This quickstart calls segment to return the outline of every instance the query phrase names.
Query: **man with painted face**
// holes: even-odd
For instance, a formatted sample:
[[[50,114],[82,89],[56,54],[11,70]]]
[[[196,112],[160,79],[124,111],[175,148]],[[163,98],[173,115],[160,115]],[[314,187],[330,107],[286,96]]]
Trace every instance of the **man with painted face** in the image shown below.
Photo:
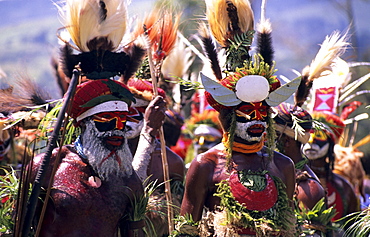
[[[153,225],[156,232],[156,236],[164,236],[168,235],[168,225],[166,216],[167,210],[167,205],[165,201],[163,168],[162,162],[161,145],[157,140],[155,134],[151,136],[146,136],[148,127],[147,124],[161,119],[158,117],[150,117],[144,111],[150,109],[148,106],[153,96],[153,87],[151,83],[146,81],[134,78],[129,80],[128,85],[136,100],[130,111],[129,117],[134,119],[137,122],[128,121],[126,126],[128,142],[131,151],[135,156],[133,162],[133,166],[142,182],[148,178],[147,183],[154,182],[160,186],[151,196],[149,200],[149,206],[148,210],[152,210],[147,214]],[[183,182],[185,173],[185,169],[183,159],[166,146],[166,151],[173,202],[174,210],[176,214],[180,206],[183,194]],[[162,89],[158,88],[158,94],[164,98],[167,96]],[[163,102],[161,109],[164,114],[166,109]],[[141,139],[144,135],[145,139]]]
[[[276,115],[274,116],[275,126],[274,125],[277,135],[277,147],[280,152],[292,159],[295,164],[296,172],[296,180],[295,199],[298,201],[297,212],[302,204],[306,209],[311,209],[323,198],[326,205],[326,191],[321,184],[317,176],[308,165],[308,159],[302,155],[301,149],[301,145],[307,143],[310,137],[310,131],[312,127],[312,117],[308,112],[300,107],[284,102],[274,108]],[[303,226],[303,228],[308,228],[315,231],[318,234],[324,231],[328,222],[330,225],[330,220],[325,220],[325,224],[316,220],[308,220],[309,225]],[[295,127],[294,120],[295,120],[300,127]]]
[[[254,31],[254,17],[249,1],[207,1],[207,18],[210,28],[202,27],[200,31],[204,48],[211,63],[213,75],[206,72],[201,74],[202,83],[205,90],[205,97],[209,105],[219,112],[219,118],[223,132],[223,139],[221,143],[194,158],[187,173],[184,197],[181,208],[181,214],[186,224],[177,225],[178,232],[187,234],[205,236],[295,236],[295,217],[293,211],[293,197],[295,185],[295,173],[294,164],[290,158],[274,151],[275,133],[271,116],[271,107],[276,106],[287,99],[297,90],[301,78],[297,78],[282,86],[274,74],[274,66],[272,62],[271,29],[269,22],[264,19],[260,24],[257,37],[258,45],[257,52],[262,54],[252,57],[248,54],[253,37]],[[210,32],[226,52],[225,66],[221,69]]]
[[[334,206],[337,212],[337,213],[333,219],[333,221],[337,220],[346,215],[360,210],[359,201],[351,185],[346,179],[332,171],[335,157],[334,154],[334,146],[343,132],[344,124],[338,116],[329,112],[322,112],[314,111],[312,114],[313,119],[318,120],[320,126],[315,130],[311,132],[309,141],[302,146],[302,152],[310,161],[310,166],[319,178],[321,183],[327,190],[327,201],[329,206]]]
[[[236,218],[230,221],[229,229],[239,234],[256,235],[256,233],[277,234],[271,226],[264,229],[261,220],[251,213],[260,213],[256,215],[263,219],[267,213],[272,211],[279,214],[268,219],[278,226],[280,231],[286,234],[295,228],[289,225],[293,223],[291,202],[294,191],[294,167],[292,161],[281,154],[275,152],[271,155],[267,148],[263,148],[266,134],[269,107],[264,102],[250,103],[242,102],[235,110],[251,117],[248,119],[241,115],[237,115],[233,109],[221,109],[219,118],[222,124],[224,135],[223,142],[196,157],[191,164],[187,174],[185,194],[181,209],[181,214],[191,214],[195,221],[200,221],[204,206],[214,213],[214,220],[222,221],[218,215],[225,216],[224,212],[231,212],[237,210],[232,216],[240,212],[244,213],[240,219]],[[229,129],[232,125],[237,126],[232,135]],[[221,223],[215,222],[212,228],[216,229]],[[252,185],[259,182],[263,186],[257,187]],[[227,192],[231,193],[234,198],[228,198]],[[233,115],[236,120],[233,124]],[[232,138],[234,143],[229,144]]]
[[[133,157],[127,143],[125,128],[126,121],[131,119],[127,116],[131,105],[134,100],[133,96],[124,84],[108,79],[102,79],[86,82],[78,86],[72,103],[71,116],[81,129],[81,134],[73,145],[66,145],[53,151],[50,164],[59,163],[51,189],[50,197],[41,229],[40,236],[117,236],[119,227],[121,231],[121,236],[143,236],[142,228],[144,224],[143,220],[134,219],[134,210],[135,200],[141,200],[143,193],[143,187],[131,164]],[[148,107],[151,115],[164,119],[163,111],[154,107],[162,108],[163,100],[158,96]],[[40,154],[33,159],[32,178],[33,180],[45,154]],[[155,135],[162,122],[152,121],[146,124],[148,133]],[[45,180],[50,180],[52,167],[47,167],[48,172]],[[47,189],[47,184],[43,184],[43,188]],[[60,150],[60,159],[57,158]]]
[[[294,218],[292,206],[292,201],[295,185],[295,172],[293,162],[287,157],[270,149],[274,141],[275,132],[273,130],[269,104],[279,103],[269,99],[274,97],[273,92],[280,84],[276,77],[272,76],[271,72],[267,73],[271,83],[264,77],[257,75],[249,75],[253,70],[252,66],[240,69],[239,73],[231,75],[223,79],[218,83],[202,75],[202,81],[206,91],[206,97],[209,104],[219,112],[219,117],[223,130],[223,139],[221,143],[196,157],[191,164],[186,177],[186,184],[184,198],[181,209],[181,215],[190,214],[195,221],[201,220],[204,207],[210,211],[206,222],[214,222],[208,226],[211,232],[231,235],[235,233],[254,236],[263,233],[267,236],[276,235],[290,236],[294,230]],[[254,89],[235,89],[246,83],[253,85],[270,94],[270,98],[258,92],[253,94]],[[224,100],[218,96],[218,92],[228,99]],[[231,107],[230,98],[237,104]],[[267,139],[268,147],[263,147]],[[294,81],[288,86],[293,87]],[[224,225],[224,229],[218,227]]]

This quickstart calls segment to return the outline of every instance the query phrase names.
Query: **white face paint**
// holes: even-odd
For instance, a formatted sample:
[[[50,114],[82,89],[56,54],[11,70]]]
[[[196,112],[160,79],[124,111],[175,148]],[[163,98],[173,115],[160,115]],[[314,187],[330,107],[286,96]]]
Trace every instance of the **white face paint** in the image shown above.
[[[135,138],[139,136],[144,124],[144,120],[142,120],[137,123],[129,121],[126,122],[125,130],[126,132],[126,137],[127,139],[131,139]]]
[[[315,160],[321,158],[326,157],[329,150],[329,143],[324,144],[322,147],[314,143],[307,143],[303,145],[302,146],[302,153],[307,156],[307,158],[311,160]]]
[[[113,130],[105,132],[99,132],[95,126],[94,122],[90,119],[86,119],[86,127],[85,131],[81,135],[82,143],[84,155],[88,158],[89,163],[102,180],[108,180],[110,175],[113,175],[121,177],[127,177],[132,175],[133,170],[132,163],[133,157],[128,146],[127,141],[125,137],[125,133],[121,130]],[[117,148],[113,154],[111,149],[108,149],[105,143],[104,138],[112,136],[120,136],[124,138],[123,144]]]
[[[254,121],[244,123],[238,122],[236,122],[236,124],[235,135],[249,142],[260,142],[266,132],[267,124],[268,123],[256,120],[252,120]]]

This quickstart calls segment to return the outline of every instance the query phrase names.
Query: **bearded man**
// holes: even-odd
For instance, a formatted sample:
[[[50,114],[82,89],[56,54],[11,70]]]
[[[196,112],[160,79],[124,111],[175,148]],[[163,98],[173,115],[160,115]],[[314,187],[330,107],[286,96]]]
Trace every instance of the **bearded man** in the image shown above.
[[[133,96],[124,84],[108,79],[102,79],[86,82],[78,86],[72,104],[71,116],[82,131],[73,145],[66,145],[53,151],[50,164],[45,180],[53,179],[50,196],[41,228],[40,236],[118,236],[118,229],[121,228],[121,236],[143,236],[143,220],[134,219],[135,203],[143,197],[143,189],[141,181],[134,171],[131,163],[133,158],[127,143],[125,128],[128,112],[131,104],[134,100]],[[45,154],[40,154],[33,159],[32,176],[33,181]],[[153,122],[147,125],[147,130],[151,130],[155,134],[161,123]],[[149,106],[150,108],[159,107],[163,102],[159,96]],[[152,115],[160,118],[165,116],[160,109],[151,109]],[[58,167],[53,178],[51,171],[55,161]],[[46,182],[42,187],[47,188]]]
[[[130,79],[128,83],[128,87],[135,97],[136,101],[132,106],[129,116],[139,122],[128,121],[126,126],[127,132],[128,144],[132,153],[135,154],[133,165],[135,170],[142,181],[148,179],[146,184],[153,182],[160,185],[150,197],[148,207],[149,212],[146,214],[153,224],[155,231],[155,236],[166,236],[169,234],[168,229],[167,216],[164,214],[167,213],[167,205],[165,201],[164,182],[161,149],[161,145],[154,133],[150,136],[145,136],[145,134],[150,134],[147,124],[152,122],[152,120],[159,121],[160,117],[150,117],[145,112],[148,108],[149,103],[153,95],[153,86],[149,82],[138,79]],[[166,154],[168,163],[169,175],[173,200],[172,203],[175,213],[178,214],[178,210],[181,204],[183,193],[183,184],[185,173],[185,168],[183,159],[166,146]],[[167,96],[162,89],[158,88],[158,94],[164,98]],[[165,113],[165,107],[162,105],[163,113]],[[144,136],[145,139],[139,139]]]

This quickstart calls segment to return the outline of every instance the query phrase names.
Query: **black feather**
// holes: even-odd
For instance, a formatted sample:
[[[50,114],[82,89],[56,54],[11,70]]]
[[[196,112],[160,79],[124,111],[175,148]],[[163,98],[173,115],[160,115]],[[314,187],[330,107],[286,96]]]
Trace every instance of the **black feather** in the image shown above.
[[[65,75],[70,78],[72,77],[72,73],[76,66],[79,64],[80,60],[80,55],[73,55],[73,51],[71,47],[67,44],[61,48],[61,63],[62,69]]]
[[[201,37],[203,45],[203,49],[207,56],[210,61],[212,70],[215,76],[218,80],[221,80],[222,78],[222,72],[220,67],[216,49],[215,45],[213,41],[210,37]]]
[[[229,30],[233,32],[238,32],[240,31],[239,22],[239,18],[237,13],[237,9],[235,5],[230,1],[226,1],[227,5],[227,10],[228,16],[230,20],[229,28],[230,28]]]
[[[266,63],[271,66],[273,65],[274,51],[272,44],[272,39],[271,32],[267,32],[266,31],[262,32],[258,32],[257,35],[257,51],[263,58],[265,63]]]
[[[99,14],[100,12],[100,23],[104,21],[105,20],[107,16],[107,12],[106,5],[104,1],[99,1],[100,10]]]
[[[310,89],[312,88],[313,82],[312,80],[308,80],[308,76],[307,75],[303,75],[299,86],[296,92],[294,97],[295,105],[301,107],[307,99],[308,95],[309,97]]]
[[[126,63],[126,69],[124,73],[122,74],[123,76],[123,82],[126,84],[129,79],[134,75],[140,66],[146,53],[146,52],[145,48],[142,47],[135,44],[133,44],[130,48],[128,53],[129,55],[129,59]]]

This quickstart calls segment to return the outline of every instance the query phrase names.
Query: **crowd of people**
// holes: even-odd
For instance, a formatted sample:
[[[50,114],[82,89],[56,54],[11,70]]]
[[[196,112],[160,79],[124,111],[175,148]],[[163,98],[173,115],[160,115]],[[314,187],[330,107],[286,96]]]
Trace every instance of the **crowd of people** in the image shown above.
[[[54,103],[29,81],[23,84],[22,96],[10,87],[0,92],[0,161],[3,166],[2,175],[5,181],[13,168],[19,181],[17,196],[1,190],[2,209],[12,200],[10,211],[3,215],[9,217],[8,225],[1,223],[5,236],[184,236],[350,236],[354,216],[367,209],[366,176],[360,160],[363,155],[355,146],[351,146],[353,157],[340,156],[342,164],[335,161],[345,147],[344,134],[346,118],[337,115],[345,110],[323,99],[323,94],[338,98],[337,94],[349,78],[338,79],[336,84],[320,83],[335,78],[335,68],[348,45],[347,38],[336,32],[326,38],[313,61],[298,77],[283,84],[275,74],[271,23],[262,16],[257,27],[249,1],[206,1],[205,21],[199,24],[199,36],[207,60],[195,83],[182,84],[190,74],[191,56],[178,35],[179,18],[167,9],[154,9],[132,32],[128,32],[126,1],[67,0],[59,8],[65,30],[70,34],[70,40],[62,39],[61,54],[55,66],[59,80],[63,81],[65,95],[59,101],[63,106]],[[346,166],[348,158],[354,160],[356,167]],[[168,79],[172,68],[177,80]],[[194,91],[191,95],[181,92],[181,88]],[[256,40],[256,50],[251,48]],[[166,73],[161,69],[166,64]],[[357,172],[345,172],[349,169]]]

